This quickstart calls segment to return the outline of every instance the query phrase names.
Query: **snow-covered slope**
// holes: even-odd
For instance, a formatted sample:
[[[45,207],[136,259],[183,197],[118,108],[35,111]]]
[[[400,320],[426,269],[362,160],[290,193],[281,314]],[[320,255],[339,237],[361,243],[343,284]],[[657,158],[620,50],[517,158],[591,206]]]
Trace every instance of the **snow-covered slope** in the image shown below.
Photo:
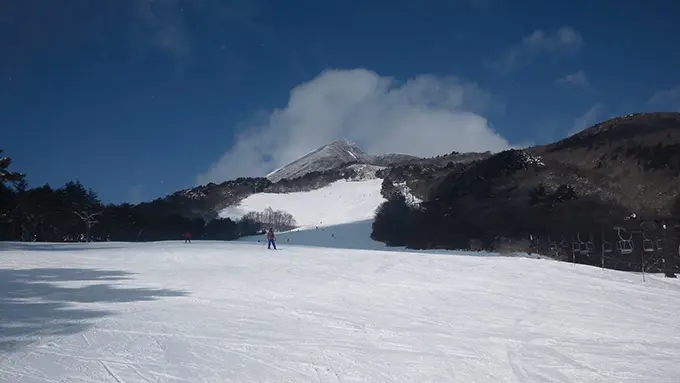
[[[356,162],[366,164],[371,163],[371,156],[365,153],[355,144],[346,140],[340,140],[324,146],[309,153],[290,163],[285,166],[274,171],[266,176],[271,182],[276,182],[282,179],[290,179],[300,177],[308,173],[319,171],[324,171],[337,168],[345,164]]]
[[[542,382],[677,382],[680,371],[680,283],[654,275],[643,284],[639,275],[553,261],[496,257],[474,257],[291,247],[271,253],[253,244],[206,242],[168,243],[85,245],[0,244],[0,330],[0,381],[16,383],[81,382],[169,383],[200,382]]]
[[[398,248],[398,249],[387,247],[384,243],[376,241],[370,238],[373,219],[361,221],[341,224],[316,227],[309,227],[276,234],[277,246],[280,248],[288,248],[288,246],[304,246],[363,250],[408,251],[404,248]],[[267,239],[263,235],[238,238],[238,241],[265,244]]]
[[[284,193],[260,193],[251,195],[243,200],[238,204],[227,208],[219,213],[220,217],[239,218],[245,214],[254,211],[258,212],[270,207],[275,210],[282,210],[292,214],[300,228],[314,228],[318,226],[325,226],[343,224],[373,219],[375,210],[384,200],[380,193],[382,179],[369,179],[369,180],[355,181],[340,180],[320,189],[306,192]]]
[[[396,163],[418,158],[412,156],[400,154],[389,154],[377,156],[370,155],[366,153],[356,144],[347,140],[340,140],[324,146],[311,152],[288,164],[270,173],[266,176],[270,181],[275,182],[284,179],[292,179],[303,176],[311,172],[332,170],[351,163],[370,165],[385,166]]]

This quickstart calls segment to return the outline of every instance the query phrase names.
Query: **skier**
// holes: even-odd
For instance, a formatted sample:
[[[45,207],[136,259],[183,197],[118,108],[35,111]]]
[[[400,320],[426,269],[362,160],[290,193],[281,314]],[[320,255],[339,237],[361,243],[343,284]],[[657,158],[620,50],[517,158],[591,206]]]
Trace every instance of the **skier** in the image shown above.
[[[190,232],[186,232],[184,235],[185,243],[191,243],[191,234]]]
[[[271,249],[272,245],[275,251],[276,249],[277,251],[275,240],[275,236],[273,230],[273,228],[270,228],[267,234],[268,244],[268,249]]]

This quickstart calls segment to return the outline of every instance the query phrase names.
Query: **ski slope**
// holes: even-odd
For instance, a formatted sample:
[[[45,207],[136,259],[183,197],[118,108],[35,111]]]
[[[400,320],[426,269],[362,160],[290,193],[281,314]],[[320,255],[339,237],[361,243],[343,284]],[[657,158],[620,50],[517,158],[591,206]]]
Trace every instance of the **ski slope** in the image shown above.
[[[283,210],[293,215],[299,227],[289,232],[277,233],[277,246],[286,246],[290,245],[354,249],[381,250],[389,249],[385,244],[371,239],[372,225],[375,211],[385,200],[380,193],[382,182],[381,178],[357,181],[339,180],[323,188],[305,192],[281,193],[260,193],[249,196],[236,205],[223,210],[219,216],[238,219],[249,212],[260,212],[269,207],[275,210]],[[265,236],[252,236],[238,239],[239,241],[261,243]]]
[[[379,250],[393,252],[401,252],[429,254],[451,254],[481,256],[498,256],[500,254],[482,251],[444,250],[439,249],[421,250],[408,249],[404,247],[388,247],[385,243],[372,240],[370,236],[372,229],[373,219],[363,221],[327,226],[321,226],[317,228],[304,228],[276,234],[277,248],[286,248],[290,246],[322,247],[331,248],[361,250]],[[262,246],[266,246],[266,234],[254,236],[243,237],[236,240],[240,242],[258,243]],[[515,253],[507,256],[538,257],[538,254]]]
[[[370,179],[372,180],[355,181],[341,180],[319,189],[306,192],[281,193],[260,193],[249,196],[236,205],[228,207],[220,212],[219,217],[238,219],[249,212],[260,212],[269,207],[275,210],[282,210],[292,214],[300,228],[313,228],[324,226],[339,225],[373,219],[375,210],[385,200],[380,193],[382,179]]]
[[[94,245],[0,244],[0,381],[17,383],[70,382],[76,383],[229,382],[677,382],[680,371],[680,283],[654,275],[643,284],[639,275],[551,261],[520,258],[458,256],[289,246],[279,252],[263,250],[258,244],[207,242],[184,243],[166,242],[143,244],[106,243]]]
[[[376,241],[370,238],[373,220],[367,220],[336,225],[323,226],[311,228],[302,228],[276,234],[276,242],[278,247],[297,246],[308,246],[317,247],[372,250],[406,251],[405,247],[397,249],[388,247],[383,243]],[[262,244],[266,244],[266,235],[259,235],[239,238],[237,241],[244,242],[253,242]]]

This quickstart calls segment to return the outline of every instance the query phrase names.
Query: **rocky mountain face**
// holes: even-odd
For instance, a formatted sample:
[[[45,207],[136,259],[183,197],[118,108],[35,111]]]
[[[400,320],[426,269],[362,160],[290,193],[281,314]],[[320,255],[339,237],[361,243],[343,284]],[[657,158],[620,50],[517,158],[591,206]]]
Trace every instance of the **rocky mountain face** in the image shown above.
[[[479,155],[469,161],[442,161],[432,164],[410,164],[386,169],[383,189],[392,200],[378,214],[374,227],[373,238],[392,244],[420,248],[485,249],[508,252],[517,251],[537,251],[554,254],[558,258],[601,265],[603,258],[606,267],[639,270],[643,267],[669,267],[670,260],[662,257],[663,250],[677,258],[677,245],[673,249],[668,244],[677,240],[671,230],[677,224],[680,211],[680,113],[654,113],[630,115],[606,121],[575,135],[551,144],[526,149]],[[413,193],[424,201],[417,210],[408,206],[391,192],[391,184],[405,182]],[[655,231],[656,238],[647,240],[653,230],[646,232],[645,225],[659,228],[666,224],[666,231]],[[613,227],[622,227],[628,230],[621,235]],[[643,262],[640,254],[647,254],[650,260]],[[668,246],[658,246],[664,236]],[[626,220],[634,212],[638,219]],[[632,243],[633,251],[625,250]],[[631,236],[632,242],[623,241]]]
[[[330,171],[345,166],[352,164],[358,164],[380,166],[389,166],[418,159],[418,157],[400,154],[390,154],[375,156],[366,153],[354,143],[347,140],[340,140],[324,146],[311,152],[288,164],[268,174],[266,178],[273,182],[277,182],[285,179],[289,180],[299,178],[311,173]]]

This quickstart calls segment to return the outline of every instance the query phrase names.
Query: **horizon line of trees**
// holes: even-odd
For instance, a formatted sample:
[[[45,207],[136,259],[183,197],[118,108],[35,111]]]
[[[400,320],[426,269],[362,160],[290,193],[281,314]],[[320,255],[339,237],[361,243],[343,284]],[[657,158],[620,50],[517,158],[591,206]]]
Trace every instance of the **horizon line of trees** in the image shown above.
[[[11,158],[0,156],[0,241],[63,242],[115,241],[132,242],[179,240],[185,232],[191,232],[193,239],[220,240],[233,240],[244,236],[260,234],[264,226],[282,228],[296,225],[293,216],[281,211],[268,211],[249,214],[238,220],[227,218],[204,219],[187,217],[167,210],[160,206],[153,208],[145,204],[104,204],[93,190],[85,187],[78,181],[70,181],[58,189],[47,185],[32,188],[28,188],[24,173],[10,171]]]

